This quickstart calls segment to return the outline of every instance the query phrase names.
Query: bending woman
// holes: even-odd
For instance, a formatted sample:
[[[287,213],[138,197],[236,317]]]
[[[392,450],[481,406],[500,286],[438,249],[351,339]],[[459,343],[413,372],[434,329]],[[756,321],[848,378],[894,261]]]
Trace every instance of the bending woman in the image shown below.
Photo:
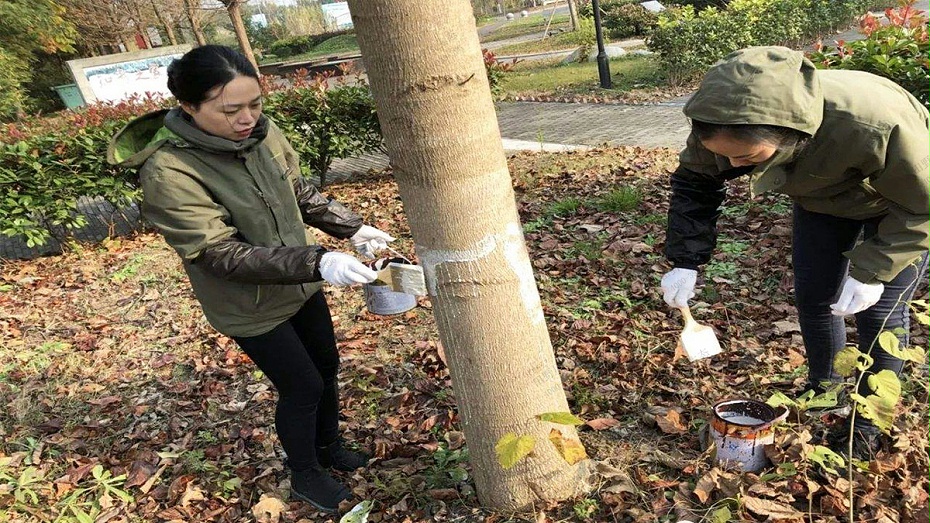
[[[756,47],[735,52],[711,68],[683,111],[692,123],[692,132],[680,157],[680,166],[672,176],[666,255],[675,268],[662,277],[663,297],[671,307],[684,307],[693,296],[698,268],[709,261],[716,242],[716,224],[729,180],[749,174],[752,196],[772,190],[789,195],[794,201],[793,234],[793,261],[795,296],[809,370],[808,388],[820,392],[841,379],[833,369],[834,356],[846,343],[844,316],[855,314],[860,350],[875,358],[869,374],[888,369],[900,374],[904,361],[889,355],[875,342],[881,330],[895,330],[904,345],[908,342],[909,313],[907,305],[927,268],[928,238],[928,110],[910,93],[887,79],[860,71],[818,70],[801,53],[781,47]],[[856,416],[854,445],[859,455],[866,457],[879,448],[879,431],[868,419]],[[872,394],[864,378],[859,394]]]

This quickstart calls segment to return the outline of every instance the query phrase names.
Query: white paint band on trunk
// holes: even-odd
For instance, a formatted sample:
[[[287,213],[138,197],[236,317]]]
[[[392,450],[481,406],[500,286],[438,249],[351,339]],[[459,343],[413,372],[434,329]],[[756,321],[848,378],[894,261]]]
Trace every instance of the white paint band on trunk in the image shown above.
[[[437,267],[444,263],[470,263],[483,259],[499,249],[510,268],[519,280],[519,288],[522,301],[532,324],[544,321],[544,316],[530,261],[525,246],[521,229],[519,223],[511,222],[506,225],[503,233],[488,235],[477,242],[474,248],[462,250],[433,250],[417,245],[416,250],[424,270],[428,291],[431,296],[437,296]]]

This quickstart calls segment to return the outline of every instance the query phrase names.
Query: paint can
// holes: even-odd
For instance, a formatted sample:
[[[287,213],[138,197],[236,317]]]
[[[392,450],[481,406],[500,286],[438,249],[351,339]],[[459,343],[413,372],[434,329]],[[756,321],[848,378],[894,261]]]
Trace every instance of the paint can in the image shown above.
[[[715,462],[723,468],[734,469],[751,472],[756,472],[766,467],[768,463],[764,450],[765,445],[774,443],[774,425],[787,417],[789,411],[785,408],[777,409],[762,402],[746,399],[731,399],[716,403],[712,408],[711,432],[716,448]]]
[[[412,309],[417,305],[416,296],[391,290],[387,285],[381,285],[364,284],[363,289],[366,306],[369,312],[378,315],[393,315],[402,313]],[[369,267],[376,271],[383,269],[390,263],[411,263],[408,259],[398,257],[381,259],[369,263]]]

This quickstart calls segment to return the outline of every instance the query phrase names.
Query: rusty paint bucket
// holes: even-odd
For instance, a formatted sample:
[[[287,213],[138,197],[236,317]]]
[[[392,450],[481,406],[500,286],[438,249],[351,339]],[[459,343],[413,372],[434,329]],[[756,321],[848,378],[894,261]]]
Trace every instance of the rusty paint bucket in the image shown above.
[[[762,402],[746,399],[732,399],[719,402],[713,406],[713,413],[711,421],[711,432],[716,448],[715,460],[720,467],[755,472],[764,468],[769,464],[764,452],[764,446],[774,442],[774,425],[787,417],[789,411],[785,408],[777,409]]]

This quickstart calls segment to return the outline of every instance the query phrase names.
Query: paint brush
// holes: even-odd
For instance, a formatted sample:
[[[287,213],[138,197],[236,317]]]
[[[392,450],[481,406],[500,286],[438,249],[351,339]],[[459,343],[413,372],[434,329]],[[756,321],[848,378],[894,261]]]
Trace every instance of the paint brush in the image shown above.
[[[711,327],[697,323],[691,315],[689,307],[686,306],[680,309],[684,319],[685,325],[680,337],[679,345],[690,361],[693,361],[719,354],[722,350],[717,339],[716,335]]]
[[[393,291],[418,296],[423,296],[427,295],[423,267],[413,264],[409,259],[390,249],[399,257],[379,259],[368,265],[377,272],[377,277],[373,285],[386,285]]]

